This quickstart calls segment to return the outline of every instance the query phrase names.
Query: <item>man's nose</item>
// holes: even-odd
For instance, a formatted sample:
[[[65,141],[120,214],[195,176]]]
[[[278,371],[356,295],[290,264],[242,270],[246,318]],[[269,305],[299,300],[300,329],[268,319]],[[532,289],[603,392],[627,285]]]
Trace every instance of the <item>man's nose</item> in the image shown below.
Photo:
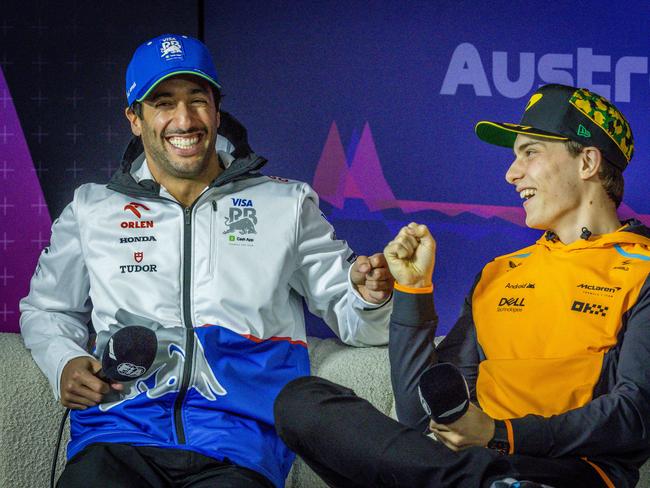
[[[187,104],[181,102],[177,104],[176,109],[174,113],[174,118],[176,126],[180,129],[188,130],[192,125],[193,115],[191,110]]]
[[[523,177],[523,166],[519,158],[515,158],[515,159],[511,164],[505,175],[505,178],[508,183],[515,185],[517,181]]]

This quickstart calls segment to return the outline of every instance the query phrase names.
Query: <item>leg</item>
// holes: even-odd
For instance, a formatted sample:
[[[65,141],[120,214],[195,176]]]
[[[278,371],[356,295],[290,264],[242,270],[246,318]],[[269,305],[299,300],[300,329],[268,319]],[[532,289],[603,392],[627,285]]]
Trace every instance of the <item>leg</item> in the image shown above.
[[[270,480],[255,471],[239,466],[232,464],[224,464],[214,460],[214,461],[200,470],[194,472],[198,474],[186,477],[185,482],[177,484],[178,488],[275,488]]]
[[[356,396],[353,391],[317,377],[305,377],[292,381],[280,392],[274,407],[276,429],[283,440],[309,464],[312,469],[330,485],[336,487],[441,487],[446,486],[479,487],[485,474],[498,463],[496,453],[486,449],[476,448],[455,453],[426,436],[397,422],[381,413],[366,401]]]
[[[167,486],[165,479],[133,445],[102,443],[87,446],[70,460],[67,464],[57,483],[57,488],[86,488],[90,486],[100,486],[104,488],[162,488]]]

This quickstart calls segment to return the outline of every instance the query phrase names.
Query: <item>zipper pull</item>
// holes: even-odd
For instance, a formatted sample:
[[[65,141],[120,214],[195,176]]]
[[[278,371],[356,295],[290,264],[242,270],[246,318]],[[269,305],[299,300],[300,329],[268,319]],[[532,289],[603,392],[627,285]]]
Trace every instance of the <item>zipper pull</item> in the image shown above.
[[[217,212],[217,204],[216,200],[213,200],[211,201],[212,205],[213,211]]]
[[[191,221],[191,209],[188,207],[186,207],[184,213],[185,211],[185,225],[190,225]]]

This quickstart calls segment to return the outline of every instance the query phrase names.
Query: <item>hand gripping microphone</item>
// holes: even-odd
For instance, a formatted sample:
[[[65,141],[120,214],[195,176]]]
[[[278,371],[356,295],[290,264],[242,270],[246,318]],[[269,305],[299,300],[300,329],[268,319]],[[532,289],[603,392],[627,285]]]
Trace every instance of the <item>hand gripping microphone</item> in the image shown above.
[[[469,406],[469,389],[465,379],[459,369],[451,363],[438,363],[428,368],[420,377],[418,388],[420,400],[425,411],[433,421],[439,424],[449,424],[454,422],[464,415]]]
[[[144,326],[132,325],[123,328],[114,333],[108,340],[101,357],[102,375],[107,379],[119,382],[125,382],[132,381],[144,375],[151,367],[155,359],[158,346],[158,342],[154,331]]]
[[[120,382],[132,381],[141,377],[150,369],[154,362],[158,346],[158,342],[154,330],[138,325],[130,325],[122,328],[110,336],[102,353],[101,362],[102,368],[99,374],[99,378]],[[55,475],[59,449],[64,426],[70,409],[66,409],[59,428],[58,438],[55,448],[50,479],[50,487],[54,488]]]

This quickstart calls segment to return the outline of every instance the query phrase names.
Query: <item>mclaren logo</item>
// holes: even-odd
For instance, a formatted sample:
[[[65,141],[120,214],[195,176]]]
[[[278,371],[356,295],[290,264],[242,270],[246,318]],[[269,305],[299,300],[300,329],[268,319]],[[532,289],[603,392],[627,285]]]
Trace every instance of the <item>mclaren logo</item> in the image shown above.
[[[621,287],[615,286],[617,287],[610,287],[593,285],[585,283],[582,283],[576,286],[579,288],[591,291],[598,291],[608,293],[616,293],[616,292],[621,290]]]

